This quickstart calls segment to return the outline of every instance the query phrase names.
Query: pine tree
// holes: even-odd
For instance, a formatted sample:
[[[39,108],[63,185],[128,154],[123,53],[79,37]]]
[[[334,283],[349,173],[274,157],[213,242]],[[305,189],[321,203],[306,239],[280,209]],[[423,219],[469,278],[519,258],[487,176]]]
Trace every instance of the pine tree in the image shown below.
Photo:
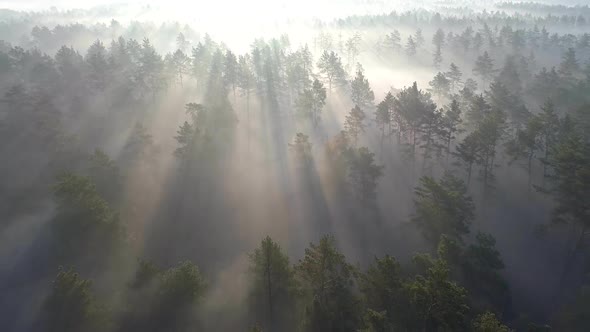
[[[440,51],[445,45],[445,35],[444,31],[440,28],[439,27],[433,36],[432,42],[436,50],[437,49],[440,53]]]
[[[181,86],[183,86],[184,78],[190,71],[190,58],[187,56],[180,50],[175,51],[171,58],[170,64]]]
[[[248,135],[248,150],[250,145],[250,96],[255,87],[255,77],[251,67],[251,60],[249,55],[240,55],[238,62],[237,82],[239,87],[242,92],[242,95],[246,97],[246,115],[247,119],[246,124],[246,128]]]
[[[137,77],[141,89],[145,92],[150,92],[154,100],[157,94],[157,93],[163,89],[166,85],[166,81],[163,76],[164,67],[164,63],[161,57],[147,38],[145,38],[142,43],[140,51]]]
[[[580,70],[580,66],[576,57],[576,51],[572,48],[568,48],[568,49],[563,56],[560,64],[558,73],[559,73],[563,80],[567,81],[571,81],[575,77],[577,76]]]
[[[334,237],[328,236],[323,236],[317,245],[312,243],[305,251],[305,257],[298,262],[295,268],[297,275],[301,281],[306,299],[306,309],[305,330],[313,332],[328,331],[349,331],[356,330],[360,323],[358,300],[353,289],[356,277],[356,269],[346,261],[345,256],[336,249]]]
[[[414,155],[420,138],[419,135],[422,129],[423,125],[431,119],[436,111],[436,105],[432,100],[430,94],[419,90],[415,81],[412,86],[405,88],[399,92],[393,102],[394,115],[393,117],[399,130],[399,135],[405,134],[411,146],[411,153]]]
[[[453,93],[460,87],[462,82],[461,77],[462,77],[462,73],[458,67],[453,63],[451,63],[449,69],[449,70],[445,75],[449,81],[451,90]]]
[[[101,91],[105,89],[107,84],[107,66],[106,49],[103,44],[100,40],[96,40],[89,48],[85,57],[85,61],[88,66],[88,77],[89,85],[96,90]]]
[[[435,52],[433,54],[433,64],[435,69],[439,69],[441,64],[443,60],[442,56],[441,47],[437,47]]]
[[[435,76],[432,81],[429,82],[430,87],[431,87],[430,91],[441,99],[441,98],[445,97],[449,94],[450,90],[451,83],[450,81],[443,73],[439,72]]]
[[[348,39],[345,44],[347,57],[347,69],[350,70],[352,69],[354,63],[356,63],[358,55],[360,54],[360,49],[359,49],[361,41],[360,33],[356,33]]]
[[[92,293],[92,281],[81,278],[77,273],[71,270],[65,270],[61,269],[53,282],[51,291],[49,295],[45,300],[42,321],[43,330],[50,332],[100,331],[104,331],[113,327],[107,310],[100,306]]]
[[[477,58],[473,71],[474,74],[480,77],[480,78],[485,86],[492,80],[494,72],[494,65],[493,61],[486,50],[482,55]]]
[[[353,146],[356,147],[358,143],[359,136],[365,131],[365,126],[364,121],[366,116],[362,109],[357,105],[351,109],[347,116],[345,118],[344,126],[344,130],[349,139],[353,142]]]
[[[254,314],[257,322],[270,331],[279,330],[293,330],[297,322],[295,313],[296,289],[297,287],[294,272],[290,266],[288,258],[279,245],[268,236],[263,239],[258,247],[249,255],[250,263],[250,273],[251,279],[250,300],[254,309]]]
[[[560,128],[560,121],[555,111],[553,103],[551,99],[547,99],[541,109],[542,111],[539,115],[541,123],[541,131],[540,136],[542,147],[544,154],[540,161],[543,163],[543,177],[542,179],[543,183],[542,187],[544,188],[545,180],[548,176],[548,165],[547,163],[550,159],[550,154],[555,144],[557,144]]]
[[[564,282],[566,277],[570,271],[576,255],[582,249],[585,242],[587,240],[590,216],[590,202],[587,198],[590,193],[590,144],[575,131],[569,130],[551,150],[550,156],[547,162],[552,169],[551,184],[548,191],[555,198],[555,205],[553,222],[559,224],[569,224],[576,233],[576,238],[568,240],[567,250],[560,282]]]
[[[383,174],[383,166],[377,165],[375,164],[374,155],[367,147],[362,147],[358,149],[350,149],[346,151],[347,173],[348,181],[351,186],[353,194],[363,207],[371,209],[376,207],[376,191],[378,180]]]
[[[420,48],[424,45],[425,41],[424,37],[423,36],[422,31],[420,28],[416,30],[415,37],[416,47],[419,48]]]
[[[438,259],[428,263],[429,266],[424,276],[420,275],[405,285],[411,300],[411,307],[418,318],[419,325],[412,330],[435,331],[457,331],[466,329],[466,321],[469,310],[466,297],[467,292],[464,288],[451,281],[449,268],[447,263],[443,259]]]
[[[461,114],[461,110],[459,104],[456,99],[453,99],[451,103],[442,116],[441,123],[440,131],[439,135],[441,135],[443,139],[444,148],[446,151],[446,163],[448,163],[448,160],[451,149],[451,145],[452,141],[456,138],[456,136],[460,131],[459,127],[462,123]]]
[[[190,43],[186,40],[186,38],[182,32],[179,32],[176,39],[176,44],[177,50],[179,50],[182,52],[186,52],[186,51],[188,48]]]
[[[232,52],[228,50],[225,55],[225,58],[223,64],[223,80],[226,87],[230,88],[233,94],[234,102],[236,97],[236,87],[238,86],[239,72],[239,66],[238,61],[236,57]]]
[[[341,86],[346,80],[346,73],[343,67],[339,56],[338,56],[332,51],[328,53],[328,51],[324,51],[319,60],[317,64],[320,73],[323,78],[328,84],[328,89],[331,93],[333,85]]]
[[[364,71],[361,65],[357,63],[357,69],[356,76],[351,82],[351,98],[354,104],[357,105],[363,109],[366,109],[372,106],[374,101],[374,93],[372,90],[368,81],[364,75]]]
[[[541,149],[541,135],[543,127],[543,123],[540,116],[532,116],[523,129],[517,129],[516,136],[511,140],[506,143],[507,153],[511,158],[511,162],[523,158],[526,160],[526,168],[528,176],[528,189],[530,190],[532,183],[532,178],[533,160],[538,150]]]
[[[505,128],[506,118],[505,113],[500,110],[493,110],[480,122],[476,131],[480,147],[481,157],[478,161],[483,170],[482,176],[483,180],[484,188],[487,188],[494,176],[493,171],[496,166],[495,161],[498,146],[505,134]]]
[[[394,31],[387,35],[386,35],[385,39],[385,43],[388,48],[392,51],[395,52],[401,49],[401,37],[399,31],[395,30]]]
[[[481,155],[481,146],[477,132],[473,132],[465,137],[456,147],[455,150],[454,155],[463,166],[467,175],[466,186],[469,187],[471,181],[473,166],[480,163]]]
[[[377,106],[375,114],[375,120],[379,129],[381,138],[381,146],[385,138],[393,133],[392,122],[392,113],[394,98],[390,91],[388,92],[383,100]]]
[[[474,205],[471,198],[467,194],[467,188],[462,181],[447,173],[445,176],[438,181],[430,177],[420,177],[420,185],[415,188],[415,201],[414,199],[415,211],[411,220],[422,233],[425,239],[435,248],[437,247],[440,239],[443,234],[457,241],[461,242],[462,236],[468,233],[470,225],[474,218]]]
[[[407,40],[406,46],[405,51],[406,49],[406,54],[410,57],[412,57],[416,55],[417,48],[418,46],[413,37],[411,36],[409,36]]]
[[[404,280],[399,262],[392,256],[387,255],[382,258],[375,258],[373,262],[367,269],[366,273],[361,276],[359,287],[363,295],[368,309],[374,312],[383,313],[387,325],[392,327],[397,327],[401,329],[405,324],[408,314],[409,299],[404,290]]]

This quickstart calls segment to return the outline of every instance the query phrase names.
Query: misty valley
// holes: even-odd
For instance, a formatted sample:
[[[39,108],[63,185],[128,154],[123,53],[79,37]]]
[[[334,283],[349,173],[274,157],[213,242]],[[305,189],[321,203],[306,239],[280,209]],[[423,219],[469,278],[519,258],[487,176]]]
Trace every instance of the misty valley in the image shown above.
[[[590,6],[582,1],[487,2],[476,0],[406,2],[371,0],[276,1],[221,1],[215,4],[154,1],[0,1],[0,331],[96,332],[275,331],[327,332],[458,331],[489,332],[590,331]]]

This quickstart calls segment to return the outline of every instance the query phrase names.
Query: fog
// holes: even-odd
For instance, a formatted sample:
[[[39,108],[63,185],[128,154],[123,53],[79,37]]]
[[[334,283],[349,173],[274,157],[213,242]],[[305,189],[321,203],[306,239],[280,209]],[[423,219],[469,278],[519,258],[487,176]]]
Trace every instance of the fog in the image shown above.
[[[0,287],[0,331],[480,331],[584,331],[588,329],[587,235],[590,185],[590,7],[582,1],[505,2],[501,1],[214,1],[0,1]]]

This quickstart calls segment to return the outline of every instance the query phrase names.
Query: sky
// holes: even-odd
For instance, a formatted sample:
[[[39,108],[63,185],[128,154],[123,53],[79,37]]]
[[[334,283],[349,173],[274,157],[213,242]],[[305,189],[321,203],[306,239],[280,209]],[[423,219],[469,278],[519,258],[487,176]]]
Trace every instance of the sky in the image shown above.
[[[299,0],[295,1],[291,0],[251,0],[247,1],[239,0],[195,0],[191,1],[173,0],[81,0],[0,0],[0,7],[5,8],[21,10],[37,10],[48,9],[53,6],[59,9],[76,8],[89,8],[102,5],[133,5],[138,6],[148,4],[152,6],[161,7],[170,10],[174,9],[179,11],[188,12],[215,11],[219,10],[230,11],[238,11],[246,9],[250,10],[260,10],[267,8],[274,10],[284,10],[294,14],[324,9],[336,12],[351,8],[354,2],[355,10],[361,10],[362,14],[363,7],[369,10],[374,10],[387,7],[391,8],[393,4],[397,3],[408,2],[407,0],[385,1],[387,0],[364,0],[360,1],[350,0]]]
[[[19,10],[46,10],[53,6],[59,9],[80,8],[88,8],[103,5],[123,4],[128,5],[144,5],[148,3],[153,6],[160,6],[169,10],[174,9],[184,12],[195,12],[215,10],[222,10],[227,11],[231,8],[237,8],[233,10],[270,8],[274,10],[282,10],[295,15],[303,13],[318,12],[337,15],[342,13],[351,14],[352,10],[359,14],[365,14],[383,10],[390,11],[400,7],[410,6],[415,7],[423,7],[437,3],[447,4],[453,2],[461,5],[478,4],[490,4],[507,1],[505,0],[451,0],[447,1],[427,0],[247,0],[191,0],[187,1],[181,0],[49,0],[0,0],[0,8],[5,8]],[[590,0],[534,0],[534,2],[552,4],[575,5],[590,5]],[[519,0],[512,0],[518,3]]]
[[[77,8],[87,9],[99,6],[116,7],[118,12],[123,14],[116,17],[106,16],[101,19],[107,23],[113,18],[125,23],[126,19],[130,20],[159,22],[166,21],[176,21],[189,24],[194,27],[206,27],[210,31],[218,31],[229,30],[235,33],[238,26],[240,31],[255,29],[257,31],[247,31],[258,35],[264,32],[259,30],[271,30],[278,22],[297,21],[303,19],[311,20],[318,17],[323,21],[354,15],[388,13],[395,9],[403,9],[410,0],[279,0],[194,0],[190,1],[176,0],[76,0],[0,0],[0,8],[6,8],[16,10],[25,10],[46,11],[54,7],[58,10]],[[415,3],[431,0],[411,0]],[[97,16],[91,19],[100,20]]]

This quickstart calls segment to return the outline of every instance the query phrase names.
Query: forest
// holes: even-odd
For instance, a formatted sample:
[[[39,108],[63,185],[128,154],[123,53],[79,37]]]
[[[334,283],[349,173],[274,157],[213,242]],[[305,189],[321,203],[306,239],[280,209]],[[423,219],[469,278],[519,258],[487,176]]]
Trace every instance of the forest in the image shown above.
[[[486,2],[473,0],[408,2],[357,0],[309,2],[255,0],[251,2],[223,1],[215,6],[154,2],[150,5],[128,6],[95,2],[85,7],[52,7],[34,1],[26,8],[0,1],[0,332],[183,332],[188,331],[309,332],[371,332],[416,331],[531,332],[590,331],[590,7],[582,1]],[[171,15],[170,6],[185,15]]]

